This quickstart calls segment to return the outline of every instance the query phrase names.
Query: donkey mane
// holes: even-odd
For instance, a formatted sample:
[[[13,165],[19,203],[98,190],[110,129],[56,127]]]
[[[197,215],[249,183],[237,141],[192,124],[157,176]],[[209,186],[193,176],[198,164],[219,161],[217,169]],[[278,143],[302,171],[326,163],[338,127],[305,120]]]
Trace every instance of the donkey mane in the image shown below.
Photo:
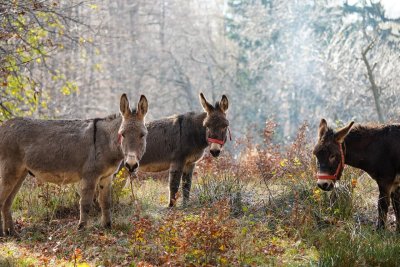
[[[372,138],[378,135],[381,137],[382,135],[386,135],[388,133],[393,130],[400,130],[400,124],[384,124],[372,123],[368,123],[366,124],[357,124],[352,127],[346,139],[349,140],[357,139],[362,137],[365,138]],[[336,131],[332,128],[328,127],[327,131],[324,134],[323,138],[328,138],[333,137]]]
[[[394,130],[400,130],[400,124],[380,124],[370,123],[368,124],[358,124],[354,126],[353,127],[346,138],[346,140],[351,141],[349,142],[354,141],[362,139],[371,140],[371,141],[378,137],[381,138],[382,136],[386,136],[389,133]]]

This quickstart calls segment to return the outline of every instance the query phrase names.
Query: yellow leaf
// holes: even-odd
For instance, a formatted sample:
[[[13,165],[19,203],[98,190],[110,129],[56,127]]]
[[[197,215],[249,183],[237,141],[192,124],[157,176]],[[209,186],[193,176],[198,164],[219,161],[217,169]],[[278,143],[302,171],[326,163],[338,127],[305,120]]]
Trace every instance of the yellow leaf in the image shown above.
[[[286,165],[287,159],[285,159],[280,162],[281,167],[287,166]]]

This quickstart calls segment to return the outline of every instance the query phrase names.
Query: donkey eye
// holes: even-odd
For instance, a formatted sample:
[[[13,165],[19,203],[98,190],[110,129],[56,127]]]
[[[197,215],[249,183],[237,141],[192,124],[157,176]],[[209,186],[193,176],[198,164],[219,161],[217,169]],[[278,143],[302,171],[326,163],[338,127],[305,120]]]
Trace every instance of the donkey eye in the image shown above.
[[[140,134],[140,138],[142,138],[146,135],[143,133],[142,133]]]
[[[331,155],[329,158],[330,163],[331,162],[334,162],[336,158],[336,156],[335,155]]]

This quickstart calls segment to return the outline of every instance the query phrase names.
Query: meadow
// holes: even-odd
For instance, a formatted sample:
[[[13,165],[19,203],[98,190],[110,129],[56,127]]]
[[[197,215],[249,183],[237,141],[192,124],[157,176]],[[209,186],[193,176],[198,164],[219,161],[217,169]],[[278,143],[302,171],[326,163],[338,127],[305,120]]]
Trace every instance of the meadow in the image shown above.
[[[141,174],[126,184],[127,174],[122,170],[114,180],[113,199],[113,228],[107,231],[100,226],[98,209],[94,207],[89,227],[83,231],[77,231],[79,212],[79,194],[76,186],[61,187],[49,184],[39,184],[32,178],[27,178],[13,205],[14,217],[19,238],[0,238],[0,266],[399,266],[400,236],[395,232],[393,210],[389,209],[388,230],[375,231],[375,223],[377,216],[377,185],[368,175],[359,170],[347,166],[342,177],[332,193],[323,192],[316,187],[315,171],[315,160],[312,155],[313,140],[305,124],[300,128],[296,140],[284,147],[274,145],[273,140],[275,124],[270,122],[264,130],[263,143],[259,145],[252,145],[251,138],[236,140],[234,150],[242,153],[234,155],[226,151],[218,160],[206,155],[196,168],[192,188],[190,205],[182,208],[180,195],[176,208],[168,209],[168,187],[167,174]]]

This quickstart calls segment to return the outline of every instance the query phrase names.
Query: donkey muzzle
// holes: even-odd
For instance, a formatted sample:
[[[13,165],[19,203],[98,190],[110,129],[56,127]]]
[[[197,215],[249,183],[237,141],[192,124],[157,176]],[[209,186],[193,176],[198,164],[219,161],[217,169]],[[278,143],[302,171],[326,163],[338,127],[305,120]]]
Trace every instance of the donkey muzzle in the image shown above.
[[[130,173],[132,173],[136,171],[139,166],[139,162],[137,157],[136,154],[129,154],[126,156],[125,165],[125,166]]]
[[[218,157],[220,154],[222,147],[222,145],[221,144],[211,143],[210,148],[210,152],[213,157]]]
[[[133,173],[138,169],[139,165],[140,164],[136,163],[133,165],[131,165],[126,162],[125,161],[125,166],[130,173]]]
[[[334,181],[329,179],[318,179],[317,183],[318,187],[324,191],[331,191],[333,189],[334,185]]]

